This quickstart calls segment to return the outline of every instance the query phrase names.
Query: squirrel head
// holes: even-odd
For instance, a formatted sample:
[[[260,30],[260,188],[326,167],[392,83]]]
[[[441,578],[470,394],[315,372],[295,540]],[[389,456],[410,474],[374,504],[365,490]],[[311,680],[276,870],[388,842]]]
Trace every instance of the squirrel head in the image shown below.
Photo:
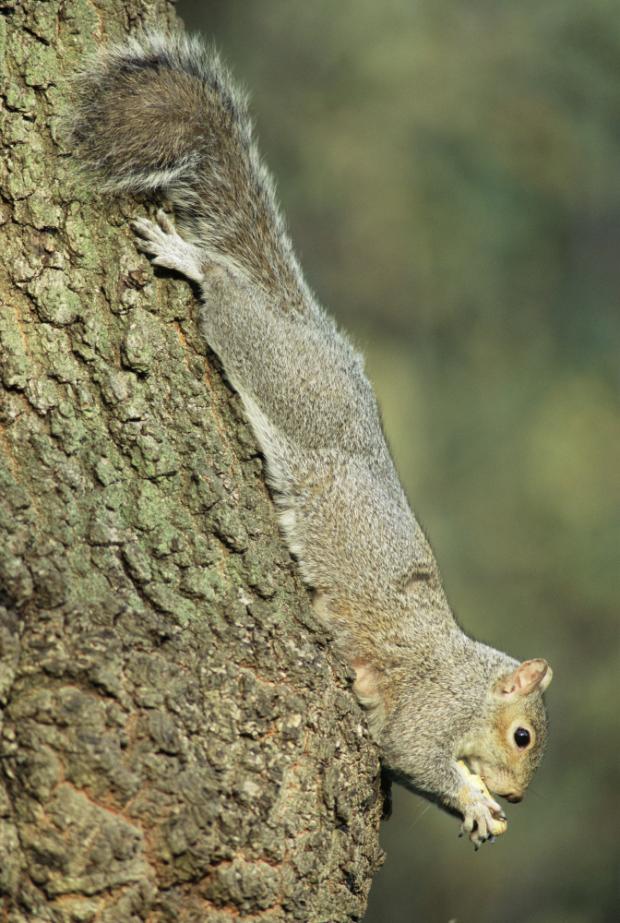
[[[482,720],[474,723],[459,745],[459,758],[465,759],[470,769],[481,777],[490,791],[512,802],[520,802],[543,756],[547,734],[547,718],[542,696],[552,680],[552,669],[544,659],[533,659],[521,663],[512,671],[493,680],[487,693],[487,700],[482,709]]]

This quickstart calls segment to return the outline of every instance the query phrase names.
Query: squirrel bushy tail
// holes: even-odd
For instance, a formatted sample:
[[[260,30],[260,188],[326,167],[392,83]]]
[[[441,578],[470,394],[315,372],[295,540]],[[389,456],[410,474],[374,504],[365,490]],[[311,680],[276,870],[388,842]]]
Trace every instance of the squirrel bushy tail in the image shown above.
[[[99,177],[103,191],[139,193],[157,190],[166,194],[174,206],[178,225],[185,238],[201,247],[209,259],[236,269],[273,292],[274,286],[295,302],[304,282],[275,199],[273,182],[256,149],[244,94],[237,88],[215,50],[208,50],[196,39],[179,34],[142,33],[121,44],[107,47],[75,83],[74,118],[70,135],[83,164]]]

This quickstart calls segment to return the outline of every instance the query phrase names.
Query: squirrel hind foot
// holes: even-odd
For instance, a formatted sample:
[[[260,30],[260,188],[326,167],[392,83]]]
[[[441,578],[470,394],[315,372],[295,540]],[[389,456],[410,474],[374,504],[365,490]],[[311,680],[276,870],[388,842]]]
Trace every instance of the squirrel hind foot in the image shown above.
[[[139,250],[149,256],[154,265],[175,271],[198,284],[204,282],[204,258],[200,248],[189,242],[179,235],[170,217],[161,208],[157,213],[155,222],[144,218],[135,219],[131,225],[138,238],[136,244]]]

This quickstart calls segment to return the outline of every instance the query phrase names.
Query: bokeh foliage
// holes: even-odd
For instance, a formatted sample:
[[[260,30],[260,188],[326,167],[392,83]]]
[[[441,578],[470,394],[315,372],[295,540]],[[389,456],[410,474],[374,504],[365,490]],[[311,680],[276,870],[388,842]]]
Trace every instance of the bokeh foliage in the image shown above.
[[[184,2],[178,5],[187,22],[215,39],[252,95],[263,149],[278,181],[284,206],[310,282],[365,351],[404,483],[432,539],[456,613],[470,632],[518,656],[547,656],[557,672],[549,697],[553,728],[548,758],[523,806],[509,808],[510,829],[503,841],[475,856],[455,836],[455,822],[404,792],[397,796],[395,818],[383,828],[388,862],[375,881],[367,920],[395,923],[474,920],[478,923],[602,923],[616,919],[613,876],[619,857],[613,816],[617,785],[619,684],[617,596],[620,502],[617,370],[620,341],[620,9],[616,0],[521,0],[496,0],[289,2],[283,0]]]

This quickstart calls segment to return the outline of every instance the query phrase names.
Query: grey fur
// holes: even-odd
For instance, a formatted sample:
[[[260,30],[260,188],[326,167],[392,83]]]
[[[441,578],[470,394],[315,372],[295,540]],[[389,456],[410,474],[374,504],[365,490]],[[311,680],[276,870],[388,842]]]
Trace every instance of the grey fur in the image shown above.
[[[522,795],[543,753],[547,723],[541,696],[552,675],[545,661],[526,662],[521,668],[511,657],[471,640],[459,628],[448,605],[432,551],[408,504],[384,438],[376,400],[359,355],[318,304],[303,279],[275,199],[273,182],[258,156],[244,97],[235,87],[214,51],[206,51],[196,39],[148,34],[105,50],[79,80],[73,136],[79,158],[112,192],[162,190],[174,204],[178,232],[162,212],[156,222],[135,222],[141,248],[159,265],[178,270],[201,285],[203,302],[201,318],[206,339],[220,357],[229,379],[239,393],[266,460],[268,479],[280,511],[284,535],[305,579],[315,593],[317,610],[330,626],[340,651],[357,672],[355,691],[366,709],[386,767],[396,778],[465,817],[465,828],[477,845],[493,833],[503,832],[501,810],[484,786],[481,793],[464,773],[462,759],[495,793]],[[514,718],[528,724],[535,743],[522,754],[506,736]],[[508,692],[512,676],[520,690]]]

